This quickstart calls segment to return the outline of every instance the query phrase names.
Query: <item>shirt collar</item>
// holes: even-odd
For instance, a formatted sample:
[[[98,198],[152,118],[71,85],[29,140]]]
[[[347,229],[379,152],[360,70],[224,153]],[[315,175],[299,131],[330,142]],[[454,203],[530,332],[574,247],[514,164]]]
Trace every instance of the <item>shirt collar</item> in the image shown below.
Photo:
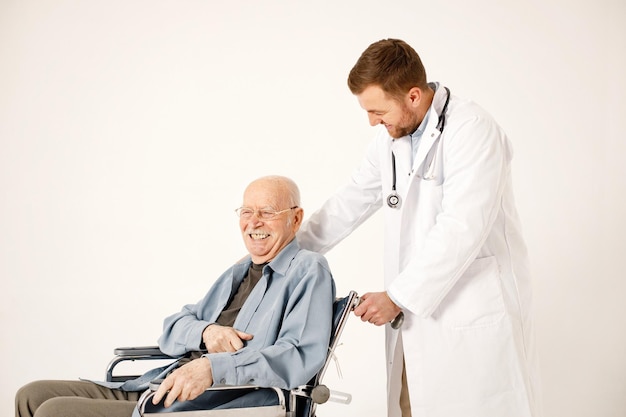
[[[273,271],[282,275],[286,275],[288,269],[293,259],[300,250],[300,246],[295,238],[286,246],[285,246],[273,260],[269,262],[268,267],[272,268]]]
[[[295,238],[283,248],[274,259],[269,262],[264,268],[270,267],[274,272],[284,276],[287,272],[292,260],[300,250],[300,246]],[[246,265],[246,270],[252,262],[251,258],[249,255],[241,261],[240,265]]]
[[[432,114],[437,112],[434,108],[434,95],[433,100],[430,105],[422,121],[416,130],[410,136],[413,141],[419,140],[426,129],[427,126]],[[436,93],[439,88],[440,84],[439,82],[431,82],[427,85]]]
[[[432,103],[431,105],[426,113],[426,114],[422,121],[416,130],[410,135],[412,140],[419,140],[424,132],[428,123],[433,108]]]

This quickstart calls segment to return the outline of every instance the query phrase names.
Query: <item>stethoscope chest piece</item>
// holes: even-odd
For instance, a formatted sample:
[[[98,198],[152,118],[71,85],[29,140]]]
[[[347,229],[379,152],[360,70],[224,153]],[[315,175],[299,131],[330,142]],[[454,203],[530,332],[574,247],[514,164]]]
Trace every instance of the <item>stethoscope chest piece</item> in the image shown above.
[[[396,190],[396,172],[395,159],[395,155],[392,151],[392,160],[391,158],[392,166],[392,188],[391,192],[387,198],[387,203],[390,208],[394,209],[400,207],[401,200]]]
[[[400,206],[401,200],[398,194],[394,191],[392,191],[392,192],[387,198],[387,203],[390,208],[397,208]]]

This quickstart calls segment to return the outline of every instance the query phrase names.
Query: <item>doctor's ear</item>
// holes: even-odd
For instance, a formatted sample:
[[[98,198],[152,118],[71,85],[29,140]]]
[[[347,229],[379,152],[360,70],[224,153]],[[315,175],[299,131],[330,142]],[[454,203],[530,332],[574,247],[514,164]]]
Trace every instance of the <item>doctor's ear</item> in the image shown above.
[[[423,93],[421,89],[417,87],[414,87],[409,90],[407,97],[411,105],[415,107],[419,106]]]

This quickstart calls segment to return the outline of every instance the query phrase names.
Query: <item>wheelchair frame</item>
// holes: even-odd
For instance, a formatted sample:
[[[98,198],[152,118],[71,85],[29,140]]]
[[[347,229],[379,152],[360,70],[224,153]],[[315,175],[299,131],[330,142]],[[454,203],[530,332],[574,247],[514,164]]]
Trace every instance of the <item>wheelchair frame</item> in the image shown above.
[[[349,404],[352,398],[350,394],[331,390],[326,385],[322,384],[322,380],[327,370],[347,321],[350,313],[359,303],[358,294],[354,291],[350,291],[348,295],[342,298],[337,298],[333,305],[333,317],[332,332],[329,344],[328,353],[322,367],[309,383],[289,390],[287,408],[287,399],[282,389],[275,387],[261,387],[252,385],[238,386],[218,386],[209,388],[208,390],[255,389],[265,388],[272,389],[276,392],[279,402],[278,406],[264,407],[253,407],[244,409],[255,414],[249,414],[259,417],[315,417],[317,405],[330,401]],[[114,357],[109,363],[106,370],[106,381],[111,382],[119,382],[134,378],[139,375],[125,375],[117,376],[113,374],[117,365],[125,361],[168,359],[177,359],[161,352],[158,346],[146,346],[142,347],[121,347],[114,350]],[[228,417],[237,415],[241,416],[242,409],[218,410],[186,411],[184,415],[188,417],[193,417],[201,415],[205,417],[214,416]],[[148,390],[143,393],[138,403],[140,414],[143,417],[146,403],[155,393],[158,388],[158,382],[152,382]],[[297,408],[299,398],[303,398],[308,410],[304,415]],[[180,412],[169,413],[173,417]]]

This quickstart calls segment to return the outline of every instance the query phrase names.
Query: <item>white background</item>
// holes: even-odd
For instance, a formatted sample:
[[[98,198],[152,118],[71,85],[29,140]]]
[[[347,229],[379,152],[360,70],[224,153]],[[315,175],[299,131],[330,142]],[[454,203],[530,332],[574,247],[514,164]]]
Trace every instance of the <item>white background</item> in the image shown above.
[[[0,358],[0,411],[11,415],[15,390],[34,379],[101,378],[115,346],[155,344],[164,317],[201,298],[216,277],[245,252],[233,210],[240,205],[244,185],[260,175],[277,173],[292,177],[301,186],[304,207],[309,214],[350,177],[374,132],[346,85],[347,74],[362,51],[372,42],[389,37],[403,38],[421,54],[431,81],[443,81],[456,95],[471,98],[491,112],[508,133],[515,147],[514,173],[517,201],[532,259],[536,324],[541,361],[545,416],[614,417],[626,415],[626,285],[624,281],[626,189],[625,147],[626,4],[621,0],[558,0],[515,2],[488,0],[409,1],[335,0],[297,1],[0,0]],[[352,405],[327,404],[318,409],[320,416],[383,416],[385,397],[383,331],[352,318],[338,353],[343,379],[331,367],[327,381],[332,388],[353,393]],[[378,214],[328,255],[341,294],[353,288],[361,293],[382,289],[382,222]]]

